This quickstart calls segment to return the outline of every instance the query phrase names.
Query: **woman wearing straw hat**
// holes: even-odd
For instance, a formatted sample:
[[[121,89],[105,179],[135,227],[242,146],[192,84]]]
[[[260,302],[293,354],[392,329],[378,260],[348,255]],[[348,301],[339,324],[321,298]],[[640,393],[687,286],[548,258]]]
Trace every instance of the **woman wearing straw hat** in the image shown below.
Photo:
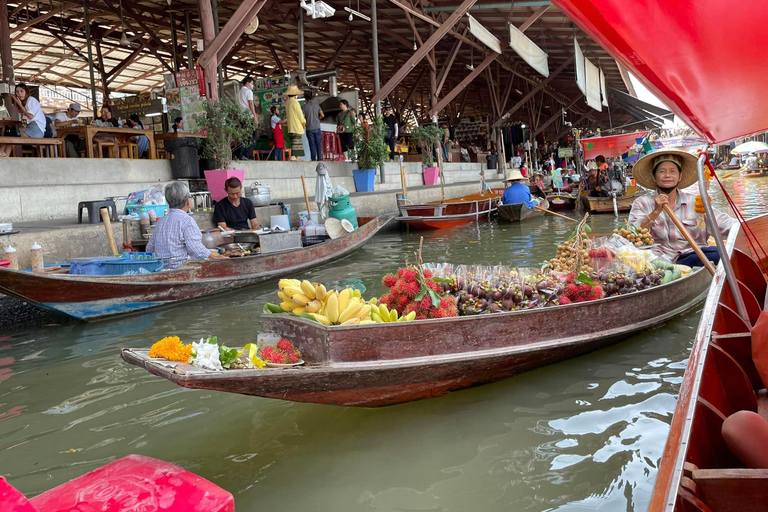
[[[303,92],[295,85],[293,84],[288,87],[285,94],[288,98],[286,104],[286,116],[288,131],[291,142],[291,151],[292,157],[303,157],[305,153],[302,140],[302,136],[304,133],[304,128],[307,123],[301,108],[298,103],[297,98]]]
[[[665,204],[669,207],[691,234],[692,238],[701,246],[706,257],[716,265],[720,261],[716,247],[706,246],[709,235],[727,237],[730,228],[738,222],[725,213],[715,210],[716,219],[721,232],[714,234],[708,232],[702,215],[695,211],[696,196],[682,191],[697,182],[697,158],[688,152],[671,149],[665,149],[649,154],[638,160],[633,169],[633,175],[637,183],[651,192],[636,199],[633,203],[628,222],[640,227],[648,229],[653,238],[659,245],[653,248],[655,253],[679,264],[690,266],[702,266],[702,262],[689,245],[682,233],[678,230],[669,216],[662,211]]]

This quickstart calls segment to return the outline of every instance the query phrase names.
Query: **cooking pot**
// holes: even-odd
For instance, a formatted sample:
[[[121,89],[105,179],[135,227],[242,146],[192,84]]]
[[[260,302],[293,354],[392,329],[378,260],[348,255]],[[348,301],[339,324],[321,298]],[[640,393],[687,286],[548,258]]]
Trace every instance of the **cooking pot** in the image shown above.
[[[263,185],[258,182],[254,182],[249,189],[250,193],[246,192],[246,197],[253,202],[254,206],[265,206],[269,205],[271,198],[270,187],[267,185]]]

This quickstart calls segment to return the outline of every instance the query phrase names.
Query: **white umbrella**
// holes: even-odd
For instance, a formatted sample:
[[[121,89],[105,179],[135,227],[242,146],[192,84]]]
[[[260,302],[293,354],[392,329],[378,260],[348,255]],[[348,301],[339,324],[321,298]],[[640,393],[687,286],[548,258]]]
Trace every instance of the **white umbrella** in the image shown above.
[[[761,153],[768,153],[768,145],[762,142],[756,141],[748,141],[737,146],[730,152],[736,154]]]

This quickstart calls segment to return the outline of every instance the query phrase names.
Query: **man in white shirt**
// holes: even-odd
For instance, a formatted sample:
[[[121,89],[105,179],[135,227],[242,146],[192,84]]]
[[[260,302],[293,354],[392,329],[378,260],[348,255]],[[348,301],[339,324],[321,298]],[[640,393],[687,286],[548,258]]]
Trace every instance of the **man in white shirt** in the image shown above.
[[[759,168],[758,160],[754,153],[750,153],[745,163],[748,165],[748,169],[751,170],[758,170]]]
[[[81,106],[76,103],[72,103],[66,111],[54,114],[52,126],[53,137],[57,137],[57,129],[71,126],[75,126],[79,124],[77,117],[81,112]],[[75,135],[70,134],[65,137],[65,144],[67,156],[71,158],[78,158],[79,152],[85,149],[85,144],[83,139]]]
[[[259,123],[254,101],[253,89],[254,85],[254,79],[247,75],[242,81],[242,86],[238,94],[238,102],[242,109],[253,116],[254,124],[254,131],[253,144],[246,145],[242,143],[237,155],[239,159],[250,159],[252,155],[257,135],[256,129]]]

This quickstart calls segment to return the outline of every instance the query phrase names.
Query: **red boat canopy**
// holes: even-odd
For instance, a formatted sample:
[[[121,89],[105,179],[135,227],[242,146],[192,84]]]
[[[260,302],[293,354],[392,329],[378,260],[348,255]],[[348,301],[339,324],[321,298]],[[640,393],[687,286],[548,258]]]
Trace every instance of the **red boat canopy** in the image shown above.
[[[602,155],[607,158],[617,157],[627,152],[627,150],[641,140],[647,135],[647,131],[610,136],[581,139],[581,142],[585,160],[594,159],[597,155]]]
[[[759,28],[768,26],[768,9],[765,2],[754,0],[733,0],[727,3],[720,0],[635,1],[619,0],[552,0],[554,4],[608,51],[619,63],[630,70],[658,97],[689,125],[710,143],[721,142],[765,130],[768,126],[768,99],[765,92],[768,79],[765,31]]]

